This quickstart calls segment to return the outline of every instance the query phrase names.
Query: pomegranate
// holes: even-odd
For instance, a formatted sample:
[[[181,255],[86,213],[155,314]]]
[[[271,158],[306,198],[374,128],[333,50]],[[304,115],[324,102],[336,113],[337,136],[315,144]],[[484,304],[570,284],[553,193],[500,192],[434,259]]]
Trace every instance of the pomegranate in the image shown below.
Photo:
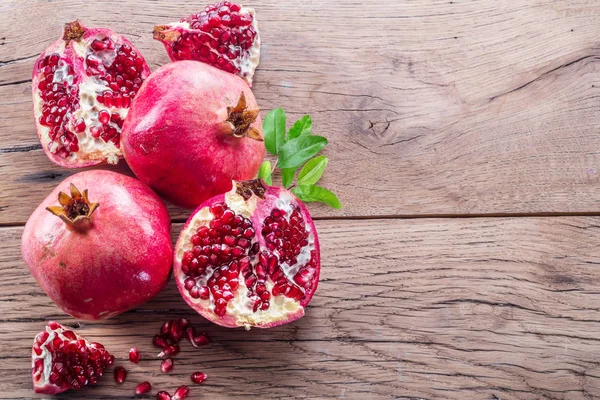
[[[254,10],[228,1],[224,1],[207,6],[199,13],[193,14],[176,22],[165,25],[157,25],[154,29],[154,39],[161,41],[165,47],[171,60],[196,60],[209,64],[227,72],[236,74],[246,80],[251,87],[255,70],[259,62],[260,52],[260,40],[256,18]]]
[[[189,218],[180,235],[175,249],[174,272],[178,288],[186,302],[205,318],[225,327],[243,326],[248,329],[253,326],[264,328],[285,324],[303,316],[304,309],[311,299],[317,287],[320,268],[319,244],[316,230],[310,215],[301,201],[285,189],[266,186],[260,179],[236,183],[230,192],[212,198],[203,203]]]
[[[89,342],[71,330],[64,327],[58,323],[50,321],[43,331],[36,336],[32,349],[32,374],[34,390],[36,393],[55,394],[72,389],[78,389],[89,384],[95,384],[103,374],[106,368],[114,363],[114,356],[110,355],[100,343]]]
[[[105,319],[129,310],[154,297],[167,283],[172,263],[172,247],[170,235],[170,219],[165,205],[148,187],[136,179],[112,172],[96,170],[78,173],[68,178],[56,187],[33,213],[27,222],[22,236],[22,255],[32,274],[49,297],[64,311],[76,318],[90,320]]]
[[[62,38],[50,45],[37,59],[32,74],[32,88],[34,111],[38,134],[43,148],[50,160],[62,166],[72,168],[89,166],[107,162],[116,165],[121,155],[119,147],[121,129],[131,101],[150,72],[145,60],[127,39],[104,28],[86,28],[78,21],[65,24]]]
[[[133,102],[122,131],[121,144],[126,161],[138,178],[149,185],[173,204],[193,209],[210,197],[230,190],[232,180],[248,180],[256,176],[265,155],[262,132],[262,125],[257,104],[252,92],[240,78],[202,63],[191,61],[179,61],[162,67],[156,71],[145,81]]]

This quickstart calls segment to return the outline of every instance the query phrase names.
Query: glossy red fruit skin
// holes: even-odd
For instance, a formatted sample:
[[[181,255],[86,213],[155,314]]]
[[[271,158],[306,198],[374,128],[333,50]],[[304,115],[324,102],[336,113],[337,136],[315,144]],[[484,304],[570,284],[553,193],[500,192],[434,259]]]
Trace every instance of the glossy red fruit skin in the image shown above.
[[[76,40],[66,41],[61,37],[46,48],[36,60],[32,73],[32,93],[34,100],[38,89],[40,74],[38,66],[39,61],[43,59],[48,55],[58,52],[62,53],[64,57],[66,57],[73,61],[73,66],[76,71],[77,77],[74,83],[79,84],[83,80],[84,60],[77,52],[75,48],[78,44]],[[61,157],[57,154],[51,152],[42,137],[42,129],[37,121],[37,116],[34,111],[38,136],[42,144],[42,148],[51,161],[60,166],[67,168],[80,168],[107,163],[107,159],[99,155],[93,157],[82,159],[66,159]],[[117,34],[106,28],[93,28],[83,27],[85,31],[81,40],[83,42],[91,41],[96,37],[108,37],[119,41],[120,44],[125,44],[137,51],[137,50],[129,40],[122,36]],[[142,78],[146,78],[151,73],[144,59]],[[143,59],[143,57],[138,50],[138,55]]]
[[[314,249],[316,253],[316,271],[314,280],[315,284],[300,303],[302,307],[294,312],[288,314],[283,318],[262,323],[250,325],[259,328],[271,328],[292,322],[304,316],[304,308],[308,305],[317,289],[320,273],[320,247],[317,232],[312,219],[305,205],[290,192],[280,187],[268,186],[261,181],[266,190],[264,194],[264,199],[257,199],[258,205],[256,210],[250,218],[256,230],[256,234],[259,238],[259,243],[263,246],[265,242],[260,236],[262,223],[283,193],[294,199],[294,203],[300,210],[305,219],[306,224],[310,226],[314,235]],[[249,330],[249,325],[240,325],[236,319],[236,316],[228,313],[222,317],[217,316],[213,311],[200,305],[189,295],[184,286],[185,276],[182,270],[181,258],[185,241],[189,240],[186,233],[198,213],[214,204],[226,202],[226,192],[209,199],[204,202],[191,214],[183,228],[175,246],[173,272],[178,289],[186,302],[197,312],[208,320],[224,327],[233,328],[244,326]]]
[[[162,200],[143,183],[133,178],[109,171],[94,170],[75,174],[58,185],[35,210],[27,222],[22,237],[22,255],[32,274],[49,297],[64,311],[76,318],[86,320],[97,320],[109,318],[138,306],[158,294],[167,283],[172,266],[172,250],[169,214]],[[89,200],[101,204],[92,215],[90,226],[85,229],[75,229],[45,209],[48,205],[56,205],[59,190],[69,194],[69,186],[72,182],[79,190],[89,189]]]
[[[237,138],[223,133],[222,124],[227,107],[236,105],[242,92],[246,95],[248,108],[258,108],[254,95],[246,83],[241,78],[200,62],[190,61],[177,61],[163,66],[145,80],[133,102],[121,134],[121,148],[128,164],[139,179],[149,185],[162,196],[174,204],[188,208],[194,208],[209,198],[232,189],[232,180],[247,180],[255,177],[264,158],[265,150],[264,143],[247,137]],[[250,126],[262,131],[261,116]]]

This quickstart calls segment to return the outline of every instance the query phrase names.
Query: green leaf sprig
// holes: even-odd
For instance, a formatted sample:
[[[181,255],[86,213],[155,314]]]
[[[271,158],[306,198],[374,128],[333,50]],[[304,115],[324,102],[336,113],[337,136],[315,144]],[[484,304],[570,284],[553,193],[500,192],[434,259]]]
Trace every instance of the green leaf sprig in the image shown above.
[[[289,189],[301,200],[305,202],[321,202],[339,210],[342,207],[340,201],[334,193],[316,184],[321,178],[328,163],[328,158],[322,155],[316,155],[329,143],[325,137],[312,134],[312,118],[307,114],[294,123],[286,133],[286,115],[283,109],[278,108],[269,112],[266,116],[263,123],[264,141],[267,151],[277,157],[277,161],[272,166],[270,161],[264,161],[260,168],[258,177],[263,179],[268,185],[272,185],[272,174],[276,168],[280,168],[283,186]],[[301,166],[300,172],[296,178],[296,173]]]

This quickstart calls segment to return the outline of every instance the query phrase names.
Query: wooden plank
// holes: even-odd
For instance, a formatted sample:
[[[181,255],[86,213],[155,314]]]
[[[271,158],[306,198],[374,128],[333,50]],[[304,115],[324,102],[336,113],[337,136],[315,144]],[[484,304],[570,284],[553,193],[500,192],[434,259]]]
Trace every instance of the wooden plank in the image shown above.
[[[173,285],[140,309],[101,323],[84,323],[80,333],[104,343],[130,371],[129,381],[117,387],[109,375],[97,386],[64,398],[113,399],[130,397],[135,383],[148,378],[157,389],[170,389],[187,382],[189,373],[200,369],[211,376],[201,388],[193,387],[193,398],[333,398],[356,399],[588,399],[600,397],[600,359],[597,333],[600,329],[600,250],[600,217],[566,217],[558,218],[494,218],[355,221],[318,221],[324,263],[320,287],[306,316],[294,324],[267,330],[228,330],[202,321],[185,305]],[[43,398],[32,395],[29,373],[30,341],[49,318],[71,324],[32,281],[19,256],[20,228],[1,228],[0,233],[0,316],[0,392],[3,398]],[[171,376],[160,375],[151,338],[163,320],[186,316],[204,328],[214,339],[210,346],[196,350],[185,345]],[[144,360],[137,367],[123,360],[132,344],[140,348]]]
[[[294,119],[308,112],[314,117],[316,131],[328,137],[331,143],[325,153],[332,159],[323,184],[338,193],[345,207],[342,211],[316,206],[316,216],[425,215],[484,214],[489,213],[598,212],[600,175],[598,126],[600,122],[597,29],[600,19],[599,4],[572,0],[546,1],[380,1],[376,3],[349,1],[281,1],[255,0],[249,4],[257,8],[264,46],[254,89],[264,110],[282,105]],[[175,20],[200,8],[194,3],[149,0],[96,2],[80,0],[26,1],[11,0],[2,2],[0,45],[0,165],[4,176],[0,200],[0,224],[23,224],[32,209],[56,183],[42,174],[31,180],[32,171],[58,171],[39,150],[30,150],[37,142],[30,110],[30,73],[36,55],[58,36],[63,22],[80,17],[90,25],[108,26],[130,37],[146,56],[153,70],[168,61],[162,46],[151,39],[152,24]],[[14,203],[8,194],[29,197],[30,201]],[[174,218],[183,218],[186,213],[176,212]]]

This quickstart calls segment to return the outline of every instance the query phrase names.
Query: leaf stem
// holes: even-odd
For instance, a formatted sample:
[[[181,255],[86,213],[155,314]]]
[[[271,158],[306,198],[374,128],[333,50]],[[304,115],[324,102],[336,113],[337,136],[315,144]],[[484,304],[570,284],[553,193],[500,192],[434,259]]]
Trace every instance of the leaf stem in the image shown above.
[[[271,173],[275,173],[274,172],[276,168],[278,163],[278,158],[277,161],[276,159],[272,168]]]

